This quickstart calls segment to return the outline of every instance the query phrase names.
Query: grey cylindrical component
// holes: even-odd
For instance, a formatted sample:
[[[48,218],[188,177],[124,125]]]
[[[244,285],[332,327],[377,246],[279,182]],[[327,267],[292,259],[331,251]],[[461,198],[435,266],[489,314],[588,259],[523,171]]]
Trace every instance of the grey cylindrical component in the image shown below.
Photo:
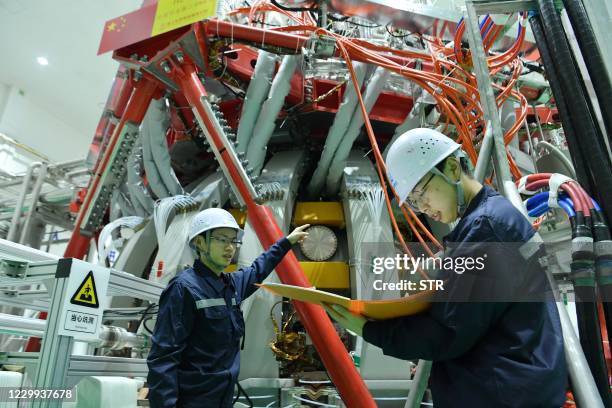
[[[563,302],[556,302],[559,313],[563,335],[565,355],[573,392],[579,407],[584,407],[603,408],[604,406],[588,364],[585,357],[578,338],[575,332],[566,309]]]
[[[290,82],[294,72],[297,67],[299,56],[289,55],[284,56],[279,69],[273,81],[270,89],[268,98],[263,105],[253,132],[253,135],[248,145],[247,154],[247,158],[251,164],[254,170],[254,175],[258,176],[262,169],[265,160],[267,144],[275,128],[278,115],[291,88]]]
[[[168,192],[170,196],[185,194],[175,174],[171,164],[171,160],[166,139],[166,132],[170,122],[168,113],[164,106],[164,100],[157,101],[153,100],[149,108],[147,121],[143,123],[142,127],[143,137],[146,134],[155,166],[158,172],[160,181]]]
[[[427,385],[429,377],[431,372],[432,362],[427,360],[419,360],[417,365],[415,378],[414,376],[412,383],[404,408],[419,408],[421,404]]]
[[[329,196],[336,193],[342,177],[343,171],[353,145],[360,133],[361,129],[365,122],[360,105],[358,105],[353,114],[350,124],[337,149],[331,164],[326,180],[326,191]],[[367,113],[369,114],[379,96],[388,77],[389,71],[382,67],[378,67],[372,76],[367,85],[363,98],[364,103]]]
[[[528,212],[524,204],[518,191],[517,187],[514,182],[510,180],[506,180],[503,184],[503,188],[504,196],[529,220]]]
[[[340,143],[349,126],[358,101],[357,95],[354,87],[347,83],[346,91],[341,104],[334,118],[333,123],[328,132],[323,151],[314,173],[307,188],[309,195],[314,198],[318,196],[325,182],[326,177],[333,158]],[[356,62],[353,66],[360,87],[365,77],[368,66],[367,64]]]
[[[0,332],[7,334],[22,335],[27,335],[31,336],[42,337],[44,333],[46,325],[46,321],[40,319],[30,318],[2,313],[0,313]]]
[[[549,268],[544,268],[544,272],[551,288],[556,297],[556,304],[560,320],[563,338],[565,355],[568,371],[576,401],[580,407],[584,407],[603,408],[604,406],[596,384],[578,338],[575,331],[563,302],[558,299],[559,290],[555,280]],[[539,243],[544,242],[537,231],[532,239]]]
[[[12,217],[11,224],[7,237],[7,241],[15,241],[17,233],[19,226],[19,220],[21,216],[21,211],[23,207],[28,190],[34,168],[43,165],[39,162],[35,162],[30,165],[27,169],[26,173],[22,182],[22,187],[17,201],[15,207]]]
[[[131,348],[142,349],[147,348],[149,344],[147,336],[140,334],[129,332],[124,328],[112,326],[102,326],[99,336],[99,342],[97,342],[97,346],[103,348],[108,348],[114,350],[122,349],[127,347]]]
[[[272,76],[274,72],[276,60],[275,55],[265,51],[259,51],[258,59],[255,66],[253,75],[249,84],[241,112],[237,134],[238,152],[245,152],[249,143],[263,103],[268,95],[272,82]]]
[[[160,175],[160,171],[153,155],[152,143],[152,139],[155,138],[158,131],[157,114],[154,102],[152,102],[142,122],[140,130],[140,139],[142,146],[142,150],[143,164],[151,191],[159,198],[169,197],[171,195],[162,180]]]
[[[31,224],[36,208],[40,195],[41,190],[44,183],[47,172],[47,163],[43,163],[40,167],[38,173],[35,185],[34,186],[31,199],[31,203],[25,218],[24,224],[20,235],[19,243],[23,244],[27,235],[28,235]]]
[[[485,132],[475,168],[474,177],[478,182],[483,183],[484,179],[486,176],[487,171],[491,157],[494,140],[493,137],[493,133],[489,122],[487,126]]]

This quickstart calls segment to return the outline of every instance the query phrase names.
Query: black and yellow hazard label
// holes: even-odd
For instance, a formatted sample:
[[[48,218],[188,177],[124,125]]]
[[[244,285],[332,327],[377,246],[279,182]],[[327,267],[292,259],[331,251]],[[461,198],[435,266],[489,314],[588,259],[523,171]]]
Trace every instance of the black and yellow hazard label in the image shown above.
[[[75,293],[71,298],[70,303],[77,305],[89,307],[94,308],[98,308],[99,304],[93,272],[91,270],[85,278]]]

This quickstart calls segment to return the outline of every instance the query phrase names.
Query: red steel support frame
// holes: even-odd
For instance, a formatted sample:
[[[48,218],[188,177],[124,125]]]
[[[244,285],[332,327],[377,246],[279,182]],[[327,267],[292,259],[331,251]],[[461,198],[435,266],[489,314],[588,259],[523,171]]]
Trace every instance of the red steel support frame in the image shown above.
[[[75,223],[75,227],[63,257],[69,257],[81,259],[85,256],[89,248],[89,244],[91,237],[81,234],[80,227],[84,216],[92,202],[92,198],[99,187],[99,181],[108,164],[117,140],[126,122],[130,121],[136,123],[140,123],[143,119],[150,103],[158,87],[156,82],[145,77],[137,85],[126,106],[119,124],[115,127],[110,141],[89,182],[87,190],[87,194],[81,207]],[[40,351],[40,338],[31,337],[28,341],[25,347],[25,351]],[[47,313],[42,311],[39,316],[40,319],[46,319]]]
[[[329,318],[321,306],[301,302],[293,302],[301,321],[309,334],[334,384],[348,407],[376,407],[374,400],[366,387],[346,349],[340,340]],[[231,180],[246,204],[249,221],[253,227],[263,247],[267,248],[283,236],[270,209],[264,206],[256,204],[245,182],[241,177],[238,169],[230,158],[229,154],[208,115],[202,101],[207,94],[197,74],[194,66],[190,63],[184,63],[179,67],[175,66],[175,78],[192,109],[203,122],[199,124],[207,130],[214,143],[214,147],[220,152],[222,159],[228,170]],[[310,286],[293,252],[291,250],[276,268],[277,273],[282,283],[306,287]]]

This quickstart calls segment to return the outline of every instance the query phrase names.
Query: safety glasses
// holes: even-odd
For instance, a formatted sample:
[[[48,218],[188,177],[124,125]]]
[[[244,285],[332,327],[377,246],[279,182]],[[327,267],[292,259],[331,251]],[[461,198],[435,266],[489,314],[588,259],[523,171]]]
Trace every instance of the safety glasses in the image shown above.
[[[435,176],[435,173],[430,173],[430,176],[424,184],[419,188],[417,193],[412,193],[407,196],[406,203],[415,211],[419,211],[420,213],[420,208],[422,208],[424,194],[428,185]]]
[[[212,236],[211,234],[210,238],[220,243],[224,246],[226,246],[230,245],[234,247],[239,247],[242,243],[242,241],[235,239],[229,239],[224,237],[220,237]]]

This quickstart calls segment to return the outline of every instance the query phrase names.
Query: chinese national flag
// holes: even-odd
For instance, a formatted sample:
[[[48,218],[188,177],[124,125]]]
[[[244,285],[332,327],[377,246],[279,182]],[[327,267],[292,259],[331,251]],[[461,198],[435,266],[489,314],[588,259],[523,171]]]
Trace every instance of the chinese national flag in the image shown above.
[[[122,16],[109,20],[105,23],[101,41],[97,54],[99,55],[109,51],[118,49],[131,44],[150,38],[157,8],[157,2]]]

